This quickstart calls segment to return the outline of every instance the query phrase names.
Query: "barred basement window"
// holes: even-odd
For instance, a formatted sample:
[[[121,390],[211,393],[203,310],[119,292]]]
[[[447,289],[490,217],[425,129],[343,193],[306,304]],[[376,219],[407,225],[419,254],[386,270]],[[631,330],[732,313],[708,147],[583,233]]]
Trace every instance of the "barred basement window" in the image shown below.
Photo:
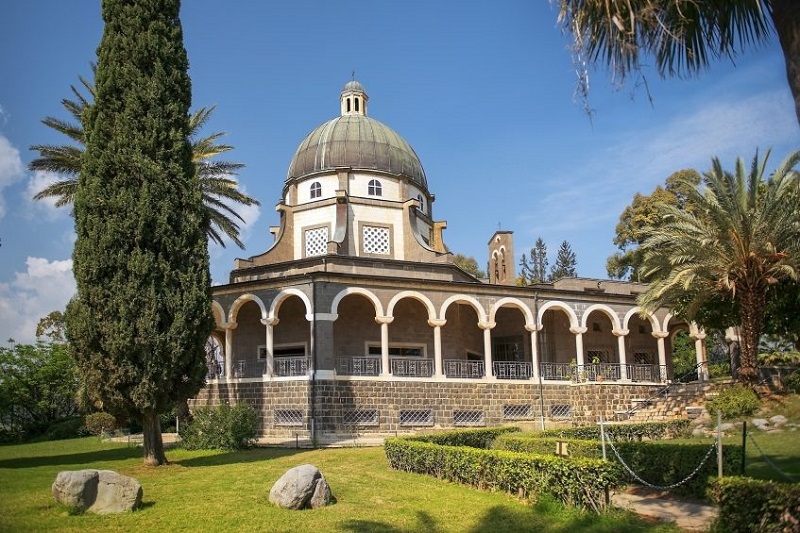
[[[375,409],[353,409],[343,412],[342,418],[344,423],[348,425],[365,426],[375,426],[379,425],[379,412]]]
[[[299,426],[303,425],[303,411],[298,409],[276,409],[274,412],[274,421],[275,425],[290,426]]]
[[[568,419],[572,418],[571,405],[567,404],[555,404],[550,407],[550,417],[554,419]]]
[[[453,424],[456,426],[485,426],[485,417],[483,411],[467,411],[459,410],[453,412]]]
[[[390,242],[389,229],[384,227],[367,226],[365,225],[362,229],[362,245],[364,253],[373,254],[390,254]]]
[[[400,426],[433,426],[434,423],[432,410],[428,409],[429,410],[399,410],[399,420]]]
[[[532,410],[531,405],[527,404],[517,405],[503,405],[503,418],[508,419],[523,420],[532,418]]]
[[[324,255],[327,253],[328,233],[328,227],[321,227],[319,228],[310,229],[305,231],[305,253],[306,257]]]

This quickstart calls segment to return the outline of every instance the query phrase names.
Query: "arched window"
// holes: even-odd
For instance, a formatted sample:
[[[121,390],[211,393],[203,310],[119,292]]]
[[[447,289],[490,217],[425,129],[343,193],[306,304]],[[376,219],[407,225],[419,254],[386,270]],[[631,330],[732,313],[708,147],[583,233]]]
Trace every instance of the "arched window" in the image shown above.
[[[424,213],[425,211],[425,203],[421,194],[418,194],[417,197],[420,207],[419,206],[420,211]]]
[[[310,195],[311,199],[313,199],[321,197],[321,185],[319,182],[315,182],[311,184],[310,189]]]
[[[379,180],[371,180],[368,185],[368,194],[372,196],[382,196],[382,186]]]
[[[347,98],[346,101],[346,111],[349,112],[351,111],[351,103],[350,98]]]
[[[355,111],[358,112],[360,111],[359,106],[360,99],[356,97],[354,100],[355,107]]]

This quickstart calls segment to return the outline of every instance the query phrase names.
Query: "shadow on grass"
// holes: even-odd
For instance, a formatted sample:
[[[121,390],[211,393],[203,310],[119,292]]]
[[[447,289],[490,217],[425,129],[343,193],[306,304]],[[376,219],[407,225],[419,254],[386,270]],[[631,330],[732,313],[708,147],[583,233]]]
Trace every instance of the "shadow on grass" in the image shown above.
[[[417,531],[429,533],[436,533],[442,530],[431,516],[425,512],[417,512],[417,525],[412,529],[402,528],[393,525],[375,521],[363,520],[351,520],[344,523],[343,526],[346,531],[351,531],[361,533],[365,532],[376,533],[398,533],[410,531]]]
[[[172,464],[176,464],[186,467],[200,467],[217,466],[264,461],[298,454],[310,451],[306,449],[282,448],[255,448],[249,450],[235,451],[171,461]]]
[[[141,447],[121,447],[110,449],[70,454],[65,454],[44,456],[22,457],[0,460],[0,468],[7,468],[11,469],[28,468],[47,466],[53,466],[89,464],[105,461],[112,461],[136,458],[140,458],[144,455]]]

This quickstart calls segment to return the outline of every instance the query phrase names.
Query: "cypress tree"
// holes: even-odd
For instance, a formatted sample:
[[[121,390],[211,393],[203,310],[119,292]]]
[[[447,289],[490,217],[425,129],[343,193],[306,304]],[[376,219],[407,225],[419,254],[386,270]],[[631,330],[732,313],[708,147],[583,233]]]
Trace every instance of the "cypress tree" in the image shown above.
[[[86,137],[86,147],[74,203],[76,239],[73,257],[78,293],[67,309],[67,333],[86,383],[104,410],[140,421],[144,429],[144,464],[158,465],[166,462],[158,414],[197,394],[205,379],[204,344],[214,324],[211,309],[209,262],[205,229],[208,225],[188,138],[191,86],[179,15],[180,0],[102,0],[104,31],[97,53],[96,100],[82,119]]]
[[[550,274],[550,281],[555,281],[562,278],[569,277],[577,277],[576,266],[577,266],[576,255],[571,248],[570,244],[565,239],[561,244],[557,254],[556,259]]]
[[[547,269],[548,265],[547,252],[547,246],[541,237],[537,237],[534,248],[531,249],[530,254],[531,259],[530,263],[531,267],[531,283],[541,283],[545,281],[547,277]]]

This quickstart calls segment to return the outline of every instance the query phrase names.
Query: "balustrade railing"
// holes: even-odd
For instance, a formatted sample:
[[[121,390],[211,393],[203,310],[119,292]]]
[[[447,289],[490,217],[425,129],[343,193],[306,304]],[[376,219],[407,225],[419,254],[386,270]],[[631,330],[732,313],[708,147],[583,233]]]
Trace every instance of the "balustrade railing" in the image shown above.
[[[493,363],[493,373],[496,378],[501,379],[530,379],[532,374],[532,366],[530,362],[502,362],[498,361]]]
[[[308,357],[304,356],[300,356],[298,357],[275,357],[273,363],[273,371],[275,376],[285,377],[294,376],[302,376],[308,374]]]
[[[651,364],[627,364],[626,367],[627,378],[633,381],[660,382],[665,382],[667,379],[667,375],[666,366]]]
[[[542,362],[540,365],[541,376],[543,380],[563,380],[567,381],[575,379],[577,374],[574,367],[568,363]]]
[[[446,377],[451,378],[463,378],[478,379],[485,376],[485,366],[483,361],[472,361],[452,359],[447,359],[443,361],[444,365],[444,372]]]
[[[390,360],[391,372],[394,376],[411,377],[431,377],[434,372],[434,362],[430,359],[426,359],[407,357],[392,357]]]
[[[261,377],[265,373],[266,367],[266,360],[236,360],[233,365],[232,372],[234,378],[242,378]]]
[[[381,372],[381,361],[379,357],[371,356],[365,357],[341,357],[337,358],[337,363],[336,370],[338,374],[352,376],[378,376]]]

